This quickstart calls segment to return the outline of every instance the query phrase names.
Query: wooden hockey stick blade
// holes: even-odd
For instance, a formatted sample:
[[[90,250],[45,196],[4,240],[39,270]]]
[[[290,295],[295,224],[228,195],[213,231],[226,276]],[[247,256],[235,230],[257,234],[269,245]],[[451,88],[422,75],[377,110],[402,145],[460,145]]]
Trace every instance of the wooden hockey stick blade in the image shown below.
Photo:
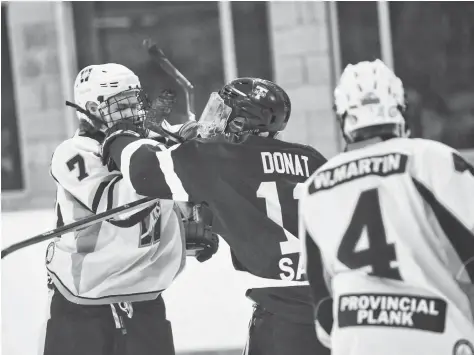
[[[183,86],[189,89],[193,90],[194,88],[192,84],[187,79],[168,59],[160,48],[158,48],[157,44],[149,39],[145,39],[143,43],[151,57],[158,62],[158,63],[169,75],[173,77]]]
[[[157,198],[147,197],[101,213],[87,217],[67,225],[49,231],[27,239],[23,241],[14,244],[6,248],[1,251],[1,256],[2,260],[6,256],[18,250],[59,236],[66,233],[76,230],[80,228],[84,228],[91,225],[111,218],[119,214],[127,212],[136,208],[146,207],[154,203],[158,200]]]
[[[171,63],[162,50],[158,48],[157,44],[150,39],[145,39],[143,42],[144,47],[147,49],[148,53],[153,60],[169,75],[181,86],[185,92],[186,96],[187,114],[189,119],[195,121],[194,87],[188,79]]]

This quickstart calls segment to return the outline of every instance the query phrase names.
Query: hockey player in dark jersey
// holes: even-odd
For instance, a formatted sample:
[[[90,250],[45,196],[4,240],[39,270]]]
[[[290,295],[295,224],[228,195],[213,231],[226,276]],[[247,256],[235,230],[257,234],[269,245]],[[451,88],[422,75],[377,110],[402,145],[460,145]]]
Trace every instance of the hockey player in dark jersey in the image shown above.
[[[103,145],[103,157],[114,161],[138,194],[182,201],[205,202],[214,215],[213,231],[218,234],[229,244],[235,268],[258,277],[257,287],[250,288],[246,295],[256,303],[246,350],[247,354],[283,354],[301,355],[327,354],[328,350],[319,343],[315,334],[312,300],[300,260],[300,244],[298,240],[297,201],[302,183],[327,160],[314,149],[308,146],[282,141],[279,136],[289,120],[291,108],[290,99],[284,90],[272,82],[254,78],[242,78],[230,82],[218,92],[212,93],[198,123],[199,138],[195,138],[169,148],[151,146],[124,123],[109,130]],[[327,295],[322,282],[321,298]]]

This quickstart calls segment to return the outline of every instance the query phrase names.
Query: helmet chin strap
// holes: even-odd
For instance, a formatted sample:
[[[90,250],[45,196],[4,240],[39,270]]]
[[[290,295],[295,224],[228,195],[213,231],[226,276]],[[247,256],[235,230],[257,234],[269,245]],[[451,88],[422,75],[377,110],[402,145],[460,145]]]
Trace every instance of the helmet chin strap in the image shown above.
[[[98,124],[100,124],[100,126],[103,126],[104,124],[102,121],[93,115],[88,111],[84,109],[76,104],[69,101],[66,101],[66,105],[75,109],[79,112],[85,115],[92,121]]]

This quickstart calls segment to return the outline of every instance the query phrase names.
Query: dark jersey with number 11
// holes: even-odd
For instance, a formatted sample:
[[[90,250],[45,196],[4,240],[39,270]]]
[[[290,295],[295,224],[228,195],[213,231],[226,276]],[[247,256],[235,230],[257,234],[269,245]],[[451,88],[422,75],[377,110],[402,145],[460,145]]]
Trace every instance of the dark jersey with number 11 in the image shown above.
[[[252,287],[246,294],[269,311],[302,322],[313,322],[309,290],[300,263],[300,244],[298,238],[298,200],[302,185],[312,173],[326,161],[323,156],[311,147],[258,136],[250,136],[240,143],[230,143],[224,135],[208,139],[196,139],[167,149],[149,145],[146,140],[137,141],[129,137],[119,137],[112,145],[112,156],[120,163],[124,178],[129,180],[138,194],[171,199],[178,201],[207,202],[214,214],[214,232],[220,235],[230,246],[234,265],[237,270],[245,271],[258,277],[257,287]]]

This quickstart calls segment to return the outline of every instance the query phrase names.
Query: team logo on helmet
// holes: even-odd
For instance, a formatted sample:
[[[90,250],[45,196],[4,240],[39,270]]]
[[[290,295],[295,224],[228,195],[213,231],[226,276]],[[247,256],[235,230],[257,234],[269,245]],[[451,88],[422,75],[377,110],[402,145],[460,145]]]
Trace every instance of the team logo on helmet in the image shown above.
[[[52,260],[54,255],[55,249],[55,242],[51,242],[48,246],[47,248],[45,260],[47,266]]]
[[[88,81],[92,70],[92,68],[88,68],[81,71],[80,76],[80,81],[81,83],[86,82]]]
[[[456,342],[453,349],[453,355],[474,355],[474,347],[472,343],[465,339],[461,339]]]
[[[378,104],[380,103],[380,99],[373,93],[371,92],[367,94],[361,99],[361,105]]]

